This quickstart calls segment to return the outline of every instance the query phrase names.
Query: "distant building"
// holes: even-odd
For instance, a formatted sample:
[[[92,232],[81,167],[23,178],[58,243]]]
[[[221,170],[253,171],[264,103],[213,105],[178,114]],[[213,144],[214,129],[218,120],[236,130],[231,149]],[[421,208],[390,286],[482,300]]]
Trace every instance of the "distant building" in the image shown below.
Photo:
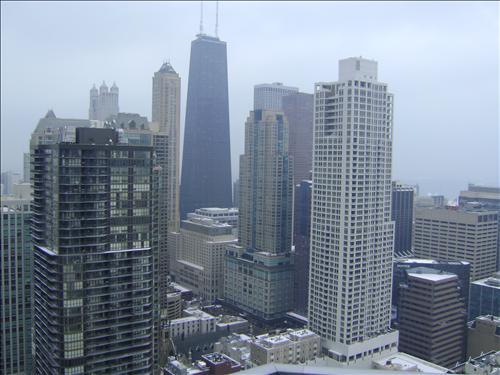
[[[412,247],[412,237],[413,215],[415,190],[412,186],[404,185],[393,181],[392,186],[392,197],[391,220],[395,221],[394,240],[394,251],[395,255],[399,255],[407,253],[411,253]]]
[[[185,219],[187,214],[203,207],[232,207],[232,190],[228,91],[227,60],[227,49],[226,42],[222,41],[217,37],[213,37],[200,33],[191,44],[191,50],[185,124],[180,195],[180,201],[181,219]]]
[[[465,304],[458,291],[458,276],[451,274],[445,274],[431,269],[418,268],[408,271],[407,285],[400,285],[398,315],[399,313],[399,350],[444,367],[449,367],[464,360],[465,352],[465,331],[466,315]]]
[[[233,234],[233,229],[229,224],[220,223],[213,219],[206,217],[194,215],[181,222],[181,227],[178,233],[172,232],[171,236],[178,237],[176,241],[176,248],[171,250],[175,252],[175,262],[171,267],[171,277],[177,282],[190,288],[196,296],[200,297],[204,303],[212,303],[224,296],[224,257],[227,245],[234,244],[238,241]]]
[[[227,248],[226,258],[224,294],[225,302],[236,308],[251,314],[260,319],[271,320],[282,318],[293,306],[293,263],[291,255],[292,232],[293,166],[288,153],[288,124],[282,112],[256,110],[251,111],[245,126],[245,152],[240,158],[240,175],[239,244]]]
[[[6,195],[10,195],[13,194],[13,186],[20,183],[22,179],[22,177],[20,173],[11,171],[6,171],[8,172],[3,172],[1,175],[1,181],[3,185],[4,189],[2,193],[2,194]]]
[[[283,107],[283,97],[292,94],[296,93],[300,90],[296,87],[285,86],[279,82],[275,82],[271,84],[259,84],[254,86],[254,110],[269,110],[282,112],[284,108]]]
[[[25,153],[27,152],[23,153],[23,182],[26,183],[30,183],[30,154],[29,152]]]
[[[294,219],[294,244],[295,248],[294,259],[294,310],[300,314],[307,315],[309,279],[310,236],[312,180],[303,180],[295,186]]]
[[[210,208],[202,208],[196,209],[194,213],[188,213],[188,219],[197,217],[201,218],[203,217],[212,219],[220,223],[230,225],[233,229],[233,233],[237,236],[238,222],[238,208],[224,208],[212,207]]]
[[[169,323],[169,327],[170,337],[173,338],[179,337],[183,338],[194,335],[198,335],[217,331],[216,330],[216,326],[217,318],[196,308],[188,308],[183,311],[184,317],[172,320]]]
[[[500,272],[497,272],[490,277],[472,282],[470,286],[470,298],[468,320],[472,320],[480,316],[487,315],[500,316]]]
[[[393,309],[396,309],[396,315],[392,317],[395,323],[398,319],[397,314],[397,309],[399,298],[400,284],[407,284],[408,274],[413,269],[421,267],[437,271],[441,271],[445,274],[454,274],[458,277],[460,297],[465,301],[466,309],[469,305],[470,273],[470,263],[463,261],[440,261],[429,259],[407,258],[397,258],[394,260],[393,283],[392,290],[393,294],[392,301]]]
[[[119,89],[114,82],[112,86],[109,90],[104,80],[98,91],[94,84],[90,92],[89,120],[96,120],[103,121],[107,120],[109,116],[116,115],[119,111]]]
[[[298,184],[303,180],[310,179],[312,167],[313,119],[314,121],[314,94],[296,92],[282,97],[282,109],[288,121],[289,127],[289,153],[293,160],[294,184]]]
[[[417,209],[415,213],[415,221],[413,231],[413,241],[414,255],[417,257],[448,261],[463,260],[471,263],[471,281],[477,280],[490,276],[496,269],[497,244],[498,236],[498,212],[481,210],[475,211],[467,211],[459,209]]]
[[[493,351],[500,351],[500,316],[486,315],[484,316],[477,317],[468,325],[467,338],[467,358],[480,356],[481,354]]]
[[[158,71],[154,73],[153,81],[152,100],[152,121],[158,128],[152,129],[157,133],[166,135],[168,146],[167,157],[164,164],[163,183],[165,186],[164,191],[166,201],[167,233],[179,230],[180,220],[179,204],[180,166],[180,123],[181,79],[177,73],[169,62],[165,62]]]
[[[307,329],[300,329],[298,330],[289,330],[285,333],[272,336],[268,334],[257,336],[255,340],[252,340],[250,345],[251,351],[251,361],[257,366],[272,363],[296,364],[305,362],[313,359],[320,354],[321,348],[319,336],[313,332]]]
[[[470,206],[478,206],[490,210],[494,210],[498,212],[499,224],[498,238],[497,255],[497,271],[500,271],[500,187],[491,187],[469,184],[467,191],[461,191],[459,197],[459,206],[463,208]]]
[[[31,216],[30,205],[31,199],[18,199],[1,196],[1,231],[0,284],[0,374],[32,374],[32,298],[31,294],[32,280],[32,247],[30,235]]]
[[[239,183],[239,179],[237,179],[237,180],[233,182],[233,205],[235,208],[239,208],[239,198],[240,190]]]

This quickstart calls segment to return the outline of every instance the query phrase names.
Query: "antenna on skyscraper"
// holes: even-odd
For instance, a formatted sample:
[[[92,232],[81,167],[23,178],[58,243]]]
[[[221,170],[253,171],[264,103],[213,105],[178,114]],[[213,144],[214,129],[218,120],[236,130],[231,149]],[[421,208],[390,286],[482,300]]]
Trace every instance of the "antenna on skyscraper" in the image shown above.
[[[218,37],[218,1],[216,1],[216,13],[215,30],[215,36]]]
[[[203,1],[200,1],[201,14],[200,17],[200,34],[203,34]]]

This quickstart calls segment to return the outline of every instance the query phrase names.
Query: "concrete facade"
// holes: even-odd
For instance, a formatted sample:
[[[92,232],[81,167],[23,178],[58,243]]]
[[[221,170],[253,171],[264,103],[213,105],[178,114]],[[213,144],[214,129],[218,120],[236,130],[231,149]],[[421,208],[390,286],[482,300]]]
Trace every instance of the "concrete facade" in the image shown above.
[[[93,88],[90,91],[89,120],[96,120],[103,121],[107,120],[110,116],[115,115],[119,112],[119,89],[114,82],[112,86],[109,90],[104,80],[98,91],[94,84]]]
[[[481,354],[493,351],[500,351],[500,317],[491,315],[486,315],[475,318],[472,322],[469,323],[467,333],[467,358],[480,356]]]
[[[421,209],[417,208],[415,212],[415,220],[413,232],[413,241],[414,253],[417,257],[448,261],[462,260],[471,263],[471,281],[491,276],[496,271],[497,242],[498,238],[498,213],[494,211],[467,211],[455,208],[437,209]]]

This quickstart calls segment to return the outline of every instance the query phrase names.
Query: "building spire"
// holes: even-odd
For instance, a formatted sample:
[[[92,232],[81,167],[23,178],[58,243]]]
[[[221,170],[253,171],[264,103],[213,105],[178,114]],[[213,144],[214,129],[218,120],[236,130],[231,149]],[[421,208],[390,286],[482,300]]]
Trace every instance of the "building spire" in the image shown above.
[[[216,1],[216,12],[215,29],[215,35],[218,39],[218,11],[219,7],[218,6],[218,1]]]
[[[201,9],[200,14],[200,34],[203,34],[203,1],[200,1],[200,11]]]

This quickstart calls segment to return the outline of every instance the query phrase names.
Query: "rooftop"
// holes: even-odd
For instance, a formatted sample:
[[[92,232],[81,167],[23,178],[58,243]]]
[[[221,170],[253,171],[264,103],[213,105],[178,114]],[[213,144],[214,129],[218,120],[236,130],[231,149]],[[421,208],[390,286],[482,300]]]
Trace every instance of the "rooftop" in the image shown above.
[[[453,274],[441,274],[421,273],[417,273],[409,272],[408,275],[409,276],[435,282],[440,281],[450,280],[457,279],[457,276]]]
[[[422,372],[431,374],[434,373],[447,373],[448,369],[434,364],[430,362],[421,359],[404,353],[395,353],[377,360],[374,360],[373,363],[374,367],[381,370],[387,370],[411,372]]]
[[[472,282],[473,283],[470,284],[483,286],[498,289],[500,289],[500,272],[496,272],[495,274],[490,277]]]

